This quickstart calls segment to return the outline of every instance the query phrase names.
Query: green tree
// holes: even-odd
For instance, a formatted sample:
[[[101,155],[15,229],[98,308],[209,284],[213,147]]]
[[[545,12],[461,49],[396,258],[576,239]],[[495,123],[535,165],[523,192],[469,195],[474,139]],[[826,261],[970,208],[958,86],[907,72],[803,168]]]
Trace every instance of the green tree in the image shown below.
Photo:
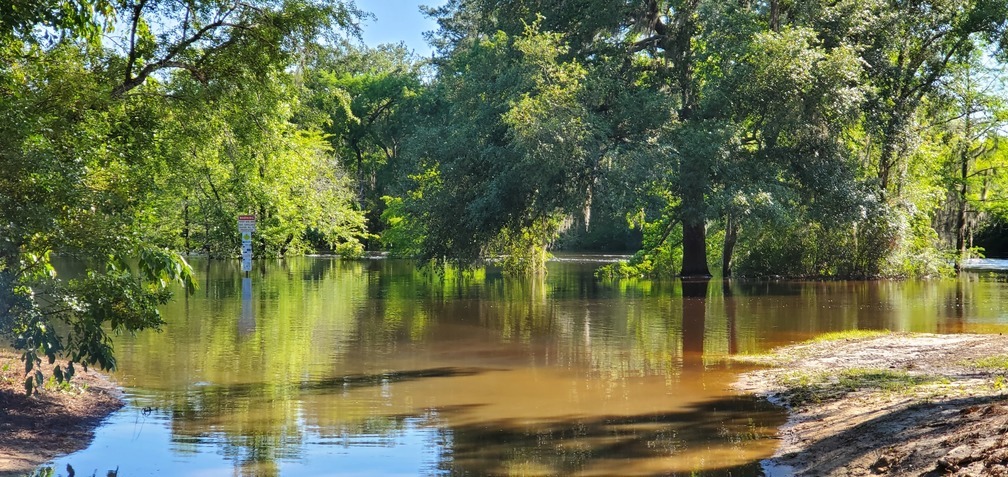
[[[998,151],[1003,134],[1002,130],[1008,119],[1008,108],[1004,94],[1005,80],[1003,68],[995,67],[977,51],[969,59],[951,67],[949,78],[931,104],[930,110],[936,137],[931,140],[943,145],[935,154],[940,154],[944,160],[938,162],[943,169],[934,172],[948,194],[943,207],[936,211],[936,227],[958,255],[957,265],[969,256],[973,233],[985,218],[985,203],[990,196],[992,181],[1006,167]]]
[[[276,256],[302,252],[312,245],[312,239],[326,246],[349,253],[359,253],[362,238],[366,233],[363,215],[354,202],[352,184],[319,130],[294,123],[300,90],[292,76],[278,71],[267,80],[247,83],[240,89],[229,85],[207,85],[177,77],[162,90],[148,89],[173,96],[174,100],[165,105],[165,118],[158,123],[158,134],[150,140],[157,144],[161,153],[150,175],[162,179],[143,210],[143,223],[152,236],[166,241],[165,245],[218,257],[234,257],[240,244],[235,231],[235,217],[244,212],[258,215],[257,230],[253,237],[257,254]]]
[[[189,291],[194,287],[189,266],[179,254],[154,246],[132,230],[131,215],[141,178],[120,174],[143,155],[115,136],[116,125],[130,122],[125,109],[109,103],[108,92],[86,65],[88,48],[65,42],[47,50],[15,40],[5,43],[6,66],[0,70],[0,144],[3,172],[0,176],[0,237],[0,334],[22,352],[26,374],[25,389],[29,394],[44,381],[36,366],[44,357],[51,363],[63,356],[68,362],[55,368],[55,377],[61,381],[72,377],[75,363],[107,369],[115,365],[109,334],[160,326],[158,306],[168,301],[171,282],[182,282]],[[69,270],[56,270],[51,257],[60,257]]]
[[[866,63],[866,82],[872,83],[874,93],[865,104],[868,129],[873,138],[869,145],[876,146],[878,188],[884,194],[898,194],[901,188],[902,170],[915,142],[913,121],[925,98],[936,91],[955,64],[977,51],[979,37],[1008,45],[1008,6],[1004,2],[983,0],[965,2],[954,0],[932,0],[921,2],[868,2],[868,24],[859,25],[863,30],[844,32],[851,40],[867,47],[862,55]]]
[[[565,215],[581,207],[599,151],[592,135],[590,114],[580,102],[585,71],[577,62],[561,60],[567,51],[560,34],[539,32],[538,23],[531,23],[518,35],[497,32],[454,51],[439,67],[439,80],[433,88],[436,101],[425,129],[416,136],[422,148],[418,169],[432,173],[421,175],[426,182],[418,185],[424,192],[408,205],[411,215],[426,227],[421,255],[423,259],[450,259],[468,262],[506,252],[533,270],[543,267],[545,247],[556,237]]]
[[[575,15],[569,7],[534,1],[485,2],[475,0],[451,2],[437,12],[442,28],[438,46],[451,56],[492,35],[495,29],[514,33],[519,26],[535,21],[541,31],[562,31],[565,47],[557,59],[583,64],[585,93],[578,95],[599,153],[581,193],[582,203],[589,201],[598,181],[617,179],[632,198],[625,202],[645,211],[638,221],[649,224],[644,247],[665,253],[681,250],[681,260],[647,259],[652,263],[679,263],[681,275],[709,275],[707,229],[720,218],[724,229],[723,264],[728,273],[741,222],[751,207],[735,207],[736,203],[758,204],[754,197],[771,197],[780,211],[815,195],[815,211],[851,207],[859,192],[850,163],[850,151],[840,142],[863,96],[855,84],[859,78],[857,50],[844,45],[826,45],[813,30],[792,25],[792,4],[740,5],[698,1],[647,2],[637,5],[597,0],[582,2]],[[816,174],[823,167],[838,173],[830,183]],[[681,238],[669,249],[668,239]],[[475,71],[481,65],[469,65],[467,72]]]
[[[410,171],[402,156],[415,121],[419,98],[422,93],[421,75],[423,64],[400,45],[383,45],[376,48],[359,48],[351,46],[328,50],[310,66],[308,74],[306,102],[327,136],[342,166],[355,181],[358,207],[368,213],[367,229],[379,234],[384,226],[380,216],[386,207],[382,197],[401,194],[399,178]]]
[[[189,241],[189,206],[184,193],[192,173],[225,178],[246,196],[225,204],[235,209],[256,206],[264,220],[261,240],[282,250],[311,228],[321,231],[330,241],[354,244],[364,225],[359,213],[341,205],[350,194],[318,132],[291,124],[295,66],[319,43],[343,30],[355,31],[356,10],[350,4],[298,2],[229,4],[143,0],[116,4],[75,2],[18,2],[0,11],[5,28],[0,39],[0,210],[4,219],[0,232],[0,333],[20,350],[26,365],[26,391],[31,392],[44,378],[34,367],[43,356],[53,362],[61,355],[69,361],[54,372],[60,381],[73,375],[73,363],[111,368],[115,363],[109,334],[161,326],[158,307],[170,299],[169,286],[178,281],[190,292],[194,286],[189,267],[179,253],[174,233]],[[181,196],[184,227],[172,228],[169,209]],[[219,200],[216,219],[224,220],[223,200]],[[59,257],[64,265],[54,268],[51,257]],[[233,227],[234,214],[225,219]]]

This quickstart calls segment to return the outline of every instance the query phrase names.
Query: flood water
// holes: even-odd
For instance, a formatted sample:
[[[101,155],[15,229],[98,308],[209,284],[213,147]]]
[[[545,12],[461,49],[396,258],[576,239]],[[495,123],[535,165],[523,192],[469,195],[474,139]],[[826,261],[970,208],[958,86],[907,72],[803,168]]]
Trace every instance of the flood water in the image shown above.
[[[306,258],[262,263],[246,280],[235,263],[194,261],[201,287],[195,296],[181,297],[164,309],[165,330],[116,338],[119,370],[113,376],[125,389],[129,404],[99,428],[91,447],[51,463],[61,472],[69,462],[82,475],[118,468],[120,476],[568,475],[764,475],[760,462],[776,450],[775,430],[785,419],[781,410],[732,391],[729,384],[746,368],[729,360],[730,355],[759,352],[831,331],[863,328],[946,333],[1008,331],[1008,282],[1002,274],[980,271],[955,280],[890,282],[597,281],[592,274],[597,261],[572,258],[551,262],[545,276],[517,279],[492,270],[437,276],[401,261]]]

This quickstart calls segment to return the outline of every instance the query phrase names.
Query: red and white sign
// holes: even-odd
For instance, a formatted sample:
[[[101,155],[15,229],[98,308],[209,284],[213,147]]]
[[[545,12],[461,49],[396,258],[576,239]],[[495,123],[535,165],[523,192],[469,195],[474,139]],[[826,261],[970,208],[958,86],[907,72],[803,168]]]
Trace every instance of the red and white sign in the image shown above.
[[[251,271],[252,255],[252,247],[251,243],[252,235],[256,227],[256,219],[255,215],[239,215],[237,220],[238,224],[238,229],[242,236],[242,271],[245,272]]]
[[[256,215],[238,215],[238,228],[240,232],[245,233],[251,233],[255,231],[256,225]]]

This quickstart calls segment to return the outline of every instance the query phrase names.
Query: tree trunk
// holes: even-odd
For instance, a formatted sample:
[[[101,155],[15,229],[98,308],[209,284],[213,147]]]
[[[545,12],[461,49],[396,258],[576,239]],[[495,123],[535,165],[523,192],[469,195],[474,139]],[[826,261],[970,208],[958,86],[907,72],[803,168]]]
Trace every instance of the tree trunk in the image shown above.
[[[729,212],[726,217],[725,234],[722,257],[722,277],[727,278],[732,276],[732,260],[734,248],[737,240],[738,225]]]
[[[959,188],[957,200],[958,204],[958,209],[956,219],[957,232],[956,235],[956,249],[959,254],[959,259],[957,262],[957,271],[961,261],[965,259],[967,251],[966,242],[968,230],[967,211],[967,201],[968,157],[963,157],[961,167],[961,183]]]
[[[704,220],[683,220],[683,263],[680,275],[684,277],[710,277],[706,254],[706,232]]]
[[[780,24],[781,8],[779,0],[771,0],[770,5],[770,18],[769,25],[771,30],[775,32],[780,32]]]
[[[190,242],[191,228],[189,212],[189,208],[188,199],[183,202],[183,225],[182,236],[184,240],[184,249],[188,255],[192,251]]]
[[[973,139],[973,126],[972,119],[973,105],[972,100],[967,98],[964,118],[964,138],[959,157],[959,184],[957,201],[958,208],[956,218],[956,246],[959,256],[956,262],[956,272],[960,271],[962,262],[966,257],[966,239],[968,230],[967,213],[967,198],[971,153],[971,143]],[[968,98],[973,98],[969,94]]]

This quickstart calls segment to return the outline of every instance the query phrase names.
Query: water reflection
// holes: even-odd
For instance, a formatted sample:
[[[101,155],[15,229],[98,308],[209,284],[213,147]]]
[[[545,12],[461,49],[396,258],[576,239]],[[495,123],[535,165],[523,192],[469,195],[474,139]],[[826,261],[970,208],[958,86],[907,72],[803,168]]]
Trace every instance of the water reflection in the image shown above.
[[[595,264],[571,261],[553,263],[547,275],[517,281],[492,270],[437,275],[394,260],[349,262],[318,258],[264,264],[245,282],[236,263],[200,263],[202,294],[177,301],[163,311],[169,323],[163,332],[121,338],[117,343],[120,369],[116,376],[130,391],[132,404],[102,430],[92,447],[60,462],[90,461],[123,469],[123,475],[219,473],[222,468],[239,475],[507,475],[652,475],[656,474],[759,475],[759,460],[772,453],[777,442],[770,438],[784,417],[778,411],[727,389],[739,369],[726,356],[760,351],[823,332],[854,328],[883,328],[900,331],[1001,331],[1008,327],[1008,284],[974,275],[960,281],[926,282],[643,281],[599,282],[590,275]],[[148,405],[155,410],[151,424],[137,433],[138,410]]]

